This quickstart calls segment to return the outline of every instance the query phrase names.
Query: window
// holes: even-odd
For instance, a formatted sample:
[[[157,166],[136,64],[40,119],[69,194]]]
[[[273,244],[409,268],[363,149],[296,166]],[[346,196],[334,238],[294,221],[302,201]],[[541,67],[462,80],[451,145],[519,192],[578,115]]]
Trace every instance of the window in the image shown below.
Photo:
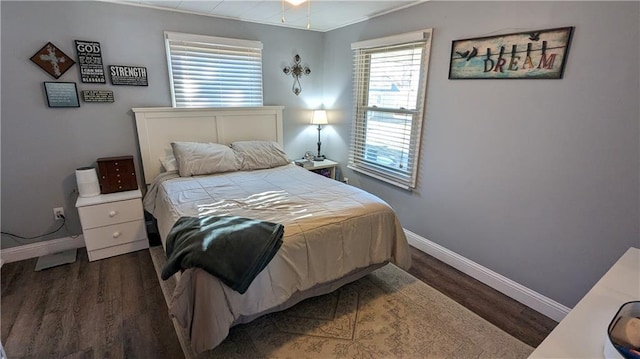
[[[431,38],[431,29],[351,44],[354,51],[354,121],[349,160],[349,168],[406,189],[415,189],[423,119]]]
[[[165,40],[173,107],[238,107],[263,106],[262,71],[262,42],[170,32],[165,32]]]

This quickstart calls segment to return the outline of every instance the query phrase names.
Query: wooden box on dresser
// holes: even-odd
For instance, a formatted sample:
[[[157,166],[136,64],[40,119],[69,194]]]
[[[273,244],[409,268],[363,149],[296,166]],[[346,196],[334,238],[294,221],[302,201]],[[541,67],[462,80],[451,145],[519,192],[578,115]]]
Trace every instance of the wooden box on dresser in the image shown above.
[[[76,204],[78,210],[88,256],[90,261],[96,260],[144,249],[149,247],[146,231],[140,190],[101,194],[94,197],[79,197]]]
[[[100,186],[102,194],[125,191],[130,191],[138,189],[137,181],[135,171],[133,160],[133,156],[129,155],[128,156],[106,157],[97,159]]]

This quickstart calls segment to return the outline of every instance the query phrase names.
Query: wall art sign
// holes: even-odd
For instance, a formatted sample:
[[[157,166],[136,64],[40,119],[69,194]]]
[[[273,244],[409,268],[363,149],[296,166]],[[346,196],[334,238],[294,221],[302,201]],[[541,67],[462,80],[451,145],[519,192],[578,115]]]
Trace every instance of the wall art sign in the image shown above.
[[[45,91],[47,99],[48,106],[52,108],[61,107],[80,107],[76,86],[75,82],[44,82]]]
[[[49,74],[56,79],[60,78],[69,68],[75,64],[73,60],[63,52],[50,42],[49,42],[29,59],[36,64]]]
[[[111,82],[114,85],[148,86],[147,75],[147,71],[145,67],[133,66],[111,65],[109,67]]]
[[[82,90],[82,97],[84,102],[103,103],[114,103],[114,98],[113,91],[109,90]]]
[[[101,47],[99,42],[89,41],[75,40],[75,45],[77,58],[80,70],[80,75],[82,83],[106,83],[104,69],[102,59]]]
[[[563,74],[574,27],[541,30],[452,41],[449,79],[561,79]]]

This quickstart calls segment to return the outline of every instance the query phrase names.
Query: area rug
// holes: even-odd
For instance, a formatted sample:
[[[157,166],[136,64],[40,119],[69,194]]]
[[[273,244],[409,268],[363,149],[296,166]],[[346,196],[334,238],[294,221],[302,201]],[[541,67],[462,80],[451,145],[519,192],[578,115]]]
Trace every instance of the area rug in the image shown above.
[[[389,264],[354,282],[346,285],[327,295],[308,299],[284,311],[263,316],[250,323],[233,327],[224,342],[214,349],[197,355],[191,349],[186,331],[176,325],[176,331],[187,358],[343,358],[527,358],[533,349],[394,265]],[[160,273],[165,257],[162,246],[150,248],[156,272]],[[169,300],[177,279],[173,277],[166,281],[160,280],[165,299]]]

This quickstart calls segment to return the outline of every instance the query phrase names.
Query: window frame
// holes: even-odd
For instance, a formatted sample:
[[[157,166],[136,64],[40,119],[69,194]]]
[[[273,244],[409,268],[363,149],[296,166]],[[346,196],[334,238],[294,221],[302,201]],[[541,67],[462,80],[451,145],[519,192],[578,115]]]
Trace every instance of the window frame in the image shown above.
[[[348,168],[410,191],[416,187],[422,131],[426,110],[426,93],[432,33],[432,28],[418,31],[354,43],[350,46],[354,52],[353,81],[353,121]],[[371,81],[371,54],[389,51],[407,49],[418,46],[422,49],[417,99],[415,99],[415,109],[409,109],[402,107],[384,107],[370,106],[369,100]],[[401,170],[403,162],[396,168],[368,158],[367,137],[367,123],[370,119],[367,115],[372,112],[411,116],[411,121],[403,120],[405,126],[408,122],[411,127],[408,146],[407,169]],[[398,141],[398,145],[404,145],[404,141]]]
[[[165,53],[166,53],[172,105],[172,107],[177,108],[208,107],[256,107],[263,106],[264,100],[263,63],[262,54],[263,45],[262,42],[242,39],[228,38],[194,34],[164,31],[165,47]],[[188,43],[192,46],[197,47],[200,43],[203,49],[207,47],[224,47],[242,49],[248,52],[255,51],[259,53],[260,70],[259,73],[260,80],[259,91],[259,103],[248,105],[243,105],[237,106],[232,104],[228,104],[220,106],[178,106],[177,95],[181,91],[176,91],[174,71],[172,64],[172,56],[171,43],[182,43]]]

